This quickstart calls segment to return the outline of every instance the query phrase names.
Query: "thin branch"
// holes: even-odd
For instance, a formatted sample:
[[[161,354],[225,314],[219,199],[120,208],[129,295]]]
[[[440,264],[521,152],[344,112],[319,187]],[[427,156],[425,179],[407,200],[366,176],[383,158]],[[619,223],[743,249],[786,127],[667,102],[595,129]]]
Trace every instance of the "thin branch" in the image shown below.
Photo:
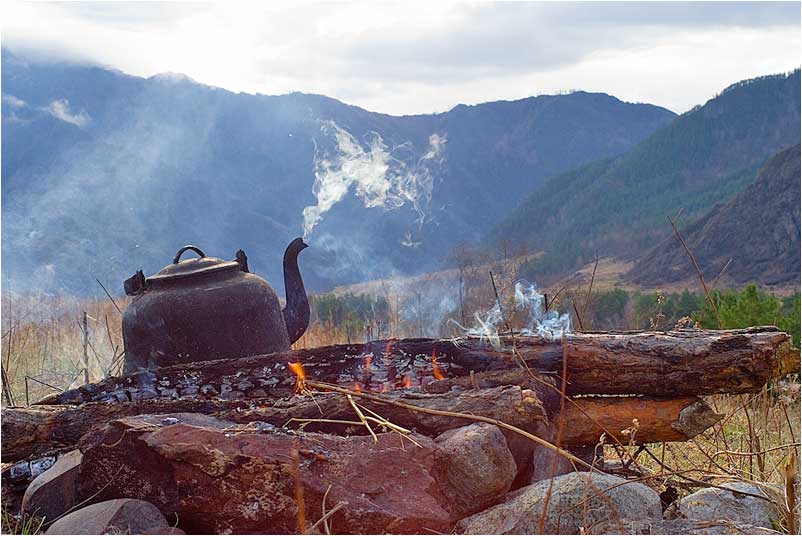
[[[583,302],[582,317],[585,318],[586,316],[587,308],[590,302],[591,294],[593,286],[595,280],[595,276],[599,262],[599,258],[597,254],[595,261],[591,279],[585,299],[584,304]]]
[[[96,278],[97,283],[99,284],[107,296],[118,312],[122,317],[122,313],[123,314],[120,308],[109,292],[99,279]]]
[[[670,218],[668,218],[671,225],[676,235],[680,241],[693,265],[696,270],[708,301],[714,311],[719,329],[722,329],[722,323],[716,305],[712,299],[710,291],[709,291],[702,272],[694,256],[681,235],[675,224],[675,221]]]

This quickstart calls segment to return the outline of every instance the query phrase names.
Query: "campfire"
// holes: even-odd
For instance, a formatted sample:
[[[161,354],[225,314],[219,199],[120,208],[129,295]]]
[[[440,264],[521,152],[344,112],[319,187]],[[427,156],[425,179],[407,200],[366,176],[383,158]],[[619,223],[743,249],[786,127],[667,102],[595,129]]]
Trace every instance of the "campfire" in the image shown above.
[[[122,497],[148,500],[164,513],[176,515],[180,528],[191,533],[417,533],[476,530],[483,511],[503,503],[510,491],[574,470],[597,473],[607,470],[600,446],[688,441],[722,419],[701,397],[715,393],[756,393],[771,379],[793,369],[794,357],[786,334],[770,327],[737,330],[618,333],[565,333],[557,338],[528,333],[499,333],[496,341],[470,336],[453,339],[395,339],[181,364],[112,378],[49,397],[28,408],[8,408],[3,414],[3,461],[23,465],[79,449],[79,460],[74,467],[75,503],[90,497],[93,502]]]

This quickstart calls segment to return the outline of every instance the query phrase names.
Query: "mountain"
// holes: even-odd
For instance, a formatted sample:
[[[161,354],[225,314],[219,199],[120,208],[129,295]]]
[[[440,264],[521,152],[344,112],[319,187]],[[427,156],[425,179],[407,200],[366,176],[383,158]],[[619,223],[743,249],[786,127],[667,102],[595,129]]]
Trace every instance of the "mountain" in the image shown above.
[[[314,174],[330,172],[340,179],[350,179],[333,164],[347,160],[369,175],[394,165],[397,196],[368,209],[352,192],[331,207],[309,238],[311,246],[300,259],[310,290],[398,273],[415,274],[439,266],[454,243],[478,238],[527,193],[548,177],[589,161],[622,154],[675,117],[672,112],[652,105],[624,103],[609,95],[578,92],[469,106],[459,105],[447,113],[397,117],[370,112],[324,96],[295,93],[278,96],[239,94],[200,84],[182,75],[166,74],[145,79],[92,65],[35,62],[2,50],[2,256],[4,289],[21,291],[43,289],[76,293],[97,292],[96,277],[119,291],[122,281],[139,268],[151,275],[169,262],[177,248],[193,242],[212,256],[231,258],[240,247],[248,253],[251,268],[281,288],[281,256],[288,241],[302,233],[303,208],[315,204]],[[366,197],[384,195],[386,184],[373,182],[359,190]],[[352,146],[332,135],[335,127],[352,135]],[[436,158],[431,157],[433,140],[446,149]]]
[[[744,284],[755,280],[770,285],[800,285],[800,172],[800,144],[784,150],[772,157],[760,171],[754,182],[728,202],[718,204],[702,217],[682,231],[683,237],[696,258],[707,280],[712,281],[731,257],[732,262],[722,277],[722,283]],[[636,263],[628,275],[636,283],[647,285],[684,280],[697,276],[680,242],[672,236],[673,240],[653,248]]]
[[[666,218],[683,209],[684,221],[695,221],[718,203],[727,201],[753,181],[760,166],[774,153],[800,141],[800,70],[791,73],[764,77],[734,84],[706,103],[678,117],[620,156],[598,160],[556,176],[534,191],[484,237],[487,244],[502,238],[528,243],[532,247],[548,251],[539,265],[530,267],[536,277],[538,271],[566,272],[598,255],[633,259],[653,246],[671,231]]]

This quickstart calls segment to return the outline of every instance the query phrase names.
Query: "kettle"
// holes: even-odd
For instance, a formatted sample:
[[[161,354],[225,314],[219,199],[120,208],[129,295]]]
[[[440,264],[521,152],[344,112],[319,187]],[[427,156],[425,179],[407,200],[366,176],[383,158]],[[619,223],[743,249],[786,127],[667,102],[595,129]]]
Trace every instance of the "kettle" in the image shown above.
[[[292,344],[302,336],[308,326],[310,309],[297,261],[299,253],[308,246],[298,237],[286,249],[283,260],[286,301],[285,309],[281,309],[276,291],[263,278],[250,273],[244,251],[238,250],[235,260],[227,261],[208,256],[196,246],[188,245],[178,250],[171,264],[146,279],[141,270],[124,282],[125,293],[134,297],[122,316],[123,341],[125,349],[124,373],[129,374],[146,369],[150,370],[177,364],[271,353],[290,350]],[[180,260],[186,251],[194,251],[200,257]]]

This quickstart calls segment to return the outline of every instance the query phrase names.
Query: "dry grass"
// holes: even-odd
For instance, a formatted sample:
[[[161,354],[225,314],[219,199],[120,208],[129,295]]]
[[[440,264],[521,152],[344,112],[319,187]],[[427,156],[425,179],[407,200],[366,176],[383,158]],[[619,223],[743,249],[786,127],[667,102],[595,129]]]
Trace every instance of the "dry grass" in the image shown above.
[[[87,348],[89,377],[91,382],[102,378],[106,375],[119,372],[121,364],[122,341],[120,315],[108,298],[93,300],[82,300],[60,297],[21,297],[5,293],[2,299],[2,362],[17,405],[25,405],[27,384],[27,400],[33,402],[60,389],[64,390],[82,384],[84,379],[83,337],[81,325],[83,311],[87,313],[89,339]],[[115,298],[122,309],[126,305],[124,300]]]
[[[787,532],[789,513],[786,507],[787,466],[790,461],[796,467],[800,448],[800,387],[797,381],[787,379],[766,387],[759,393],[752,395],[721,395],[705,397],[716,412],[725,415],[721,422],[692,440],[684,443],[665,443],[644,445],[647,450],[638,453],[640,447],[636,445],[615,448],[611,446],[605,447],[605,458],[627,461],[634,457],[635,463],[650,473],[660,475],[645,482],[661,492],[670,486],[677,489],[680,497],[706,486],[715,485],[726,486],[727,482],[742,481],[755,483],[770,496],[782,520],[777,530]],[[799,527],[799,485],[794,476],[795,496],[790,504],[795,504],[791,526]]]

